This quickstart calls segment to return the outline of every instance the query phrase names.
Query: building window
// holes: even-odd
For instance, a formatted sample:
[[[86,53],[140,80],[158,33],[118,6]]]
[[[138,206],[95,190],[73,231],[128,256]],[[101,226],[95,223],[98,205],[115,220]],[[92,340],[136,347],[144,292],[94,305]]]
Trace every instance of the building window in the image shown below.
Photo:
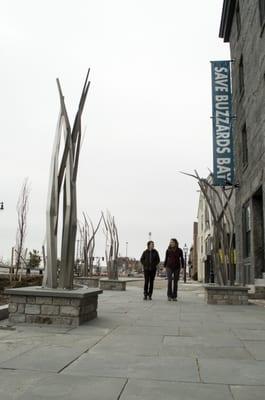
[[[247,132],[246,125],[245,123],[242,129],[242,159],[243,167],[246,167],[248,164],[248,143]]]
[[[240,9],[239,0],[238,1],[236,7],[236,16],[237,32],[237,38],[239,38],[241,30],[241,20]]]
[[[244,243],[243,241],[244,249],[244,254],[245,258],[250,257],[251,251],[251,219],[250,206],[248,203],[243,209],[243,221],[244,239]]]
[[[243,56],[241,56],[239,66],[239,89],[240,95],[243,95],[245,87],[244,86],[244,69],[243,60]]]
[[[259,0],[259,5],[260,21],[261,25],[263,26],[263,25],[265,21],[265,0]]]

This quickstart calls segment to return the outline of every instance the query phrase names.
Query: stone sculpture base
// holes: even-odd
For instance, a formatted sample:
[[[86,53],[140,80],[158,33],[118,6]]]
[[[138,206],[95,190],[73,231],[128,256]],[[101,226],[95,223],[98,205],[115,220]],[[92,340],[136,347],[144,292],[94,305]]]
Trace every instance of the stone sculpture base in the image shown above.
[[[7,319],[8,317],[8,305],[0,305],[0,320]]]
[[[9,309],[9,323],[50,324],[70,327],[74,327],[97,317],[97,313],[98,295],[102,293],[102,290],[81,287],[73,290],[50,289],[39,287],[26,287],[22,288],[6,289],[5,292],[10,296]]]
[[[245,287],[237,286],[226,286],[208,285],[204,285],[205,293],[205,299],[207,304],[233,305],[248,305],[248,292],[249,288]]]
[[[88,287],[98,288],[99,286],[99,278],[95,277],[75,277],[74,279],[74,283],[84,285]]]
[[[108,290],[125,291],[126,289],[126,281],[110,279],[100,279],[100,289],[104,290]]]

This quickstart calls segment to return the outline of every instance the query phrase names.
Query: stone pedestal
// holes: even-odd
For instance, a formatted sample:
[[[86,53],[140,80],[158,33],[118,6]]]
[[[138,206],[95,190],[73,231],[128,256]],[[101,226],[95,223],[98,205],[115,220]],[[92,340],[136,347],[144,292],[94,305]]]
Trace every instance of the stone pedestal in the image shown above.
[[[126,289],[126,281],[119,280],[105,279],[100,279],[100,289],[104,290],[108,290],[125,291]]]
[[[249,288],[245,287],[237,286],[226,286],[208,285],[204,285],[205,293],[205,300],[207,304],[235,305],[248,305],[248,292]]]
[[[74,279],[74,283],[76,284],[80,284],[89,287],[98,288],[99,286],[99,278],[95,277],[75,277]]]
[[[5,291],[9,296],[10,300],[9,305],[9,323],[22,323],[51,324],[63,326],[77,326],[87,321],[97,317],[97,311],[98,295],[102,293],[102,290],[82,287],[72,290],[50,289],[39,287],[22,287],[24,288],[6,289]]]

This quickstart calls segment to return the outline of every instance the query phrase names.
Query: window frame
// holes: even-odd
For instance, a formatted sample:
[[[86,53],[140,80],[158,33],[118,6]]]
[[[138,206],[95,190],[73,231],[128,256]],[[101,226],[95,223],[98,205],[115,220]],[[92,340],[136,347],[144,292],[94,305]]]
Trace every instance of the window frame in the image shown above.
[[[251,211],[250,204],[248,201],[243,207],[243,246],[244,250],[243,251],[244,259],[249,258],[250,258],[252,250],[251,241]]]
[[[248,147],[248,135],[247,130],[246,123],[244,123],[241,130],[242,148],[242,163],[243,169],[246,169],[248,165],[249,158]]]
[[[240,4],[239,0],[238,0],[236,4],[236,18],[237,34],[237,40],[239,39],[241,31],[242,26],[241,21]]]
[[[244,59],[242,54],[240,57],[238,72],[239,88],[240,99],[242,97],[243,97],[245,91],[245,87],[244,70]]]
[[[265,1],[263,0],[259,0],[259,10],[260,24],[262,28],[265,22]]]

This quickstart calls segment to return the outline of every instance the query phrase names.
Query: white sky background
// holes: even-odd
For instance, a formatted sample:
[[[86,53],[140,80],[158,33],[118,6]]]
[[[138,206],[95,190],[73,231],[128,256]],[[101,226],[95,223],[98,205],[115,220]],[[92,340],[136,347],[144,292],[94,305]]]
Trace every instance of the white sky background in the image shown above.
[[[60,78],[69,114],[73,121],[87,68],[91,67],[91,86],[83,116],[83,125],[87,129],[82,149],[78,180],[78,203],[79,215],[84,209],[96,223],[101,210],[108,209],[115,215],[119,229],[121,245],[120,253],[125,256],[125,244],[128,240],[128,255],[138,258],[145,246],[150,230],[162,257],[171,237],[178,237],[181,246],[192,243],[192,226],[197,214],[198,195],[196,181],[179,174],[180,170],[192,172],[196,167],[204,177],[212,166],[211,94],[210,59],[229,59],[228,47],[218,37],[222,0],[187,1],[167,0],[22,0],[1,1],[0,26],[0,106],[1,145],[0,150],[0,200],[5,202],[5,210],[0,212],[0,257],[8,258],[16,237],[16,202],[24,178],[28,176],[31,186],[26,247],[41,249],[45,232],[45,212],[51,151],[59,108],[59,103],[55,78]],[[96,255],[103,256],[102,236],[100,232]]]

